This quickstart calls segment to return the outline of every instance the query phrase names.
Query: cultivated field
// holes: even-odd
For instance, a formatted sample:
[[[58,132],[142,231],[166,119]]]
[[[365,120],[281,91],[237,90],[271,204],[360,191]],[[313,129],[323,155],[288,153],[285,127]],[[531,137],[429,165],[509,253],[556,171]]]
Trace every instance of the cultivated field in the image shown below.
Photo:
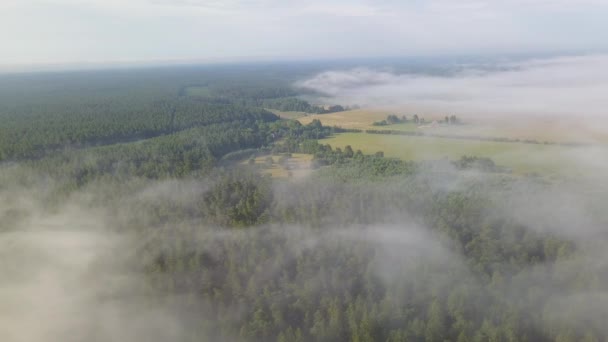
[[[345,128],[367,129],[378,128],[371,124],[376,121],[380,121],[386,119],[387,115],[394,113],[390,111],[376,110],[365,110],[361,109],[327,114],[318,114],[310,115],[297,119],[303,124],[307,124],[315,119],[319,119],[323,125],[332,126],[339,126]]]
[[[460,125],[437,125],[433,127],[426,125],[422,127],[412,124],[399,124],[384,126],[373,126],[373,122],[385,120],[388,114],[394,114],[400,117],[405,114],[410,119],[416,113],[428,123],[434,120],[442,120],[446,116],[438,112],[434,113],[423,113],[409,110],[382,110],[362,109],[336,113],[313,115],[297,118],[302,124],[310,123],[314,119],[318,119],[325,125],[345,128],[405,131],[417,131],[432,134],[444,135],[475,136],[487,138],[504,138],[526,140],[534,140],[540,142],[573,142],[593,144],[608,144],[608,131],[604,130],[608,125],[596,122],[596,119],[588,118],[572,118],[568,117],[556,118],[533,116],[524,118],[505,115],[488,117],[478,113],[471,116],[456,115],[464,123]]]
[[[499,165],[509,168],[516,174],[538,173],[549,177],[556,176],[561,177],[565,176],[572,177],[582,176],[581,172],[585,171],[590,161],[586,158],[592,158],[589,147],[579,147],[555,145],[514,143],[456,139],[358,133],[342,133],[321,141],[335,147],[342,148],[349,144],[355,150],[359,149],[368,155],[382,150],[386,156],[408,160],[430,160],[443,158],[458,159],[463,155],[485,157],[491,158]],[[598,156],[607,151],[605,147],[596,147],[592,149]],[[579,166],[584,163],[584,167]]]
[[[348,133],[338,134],[324,141],[335,147],[351,145],[353,149],[360,149],[365,153],[384,152],[385,156],[411,160],[428,160],[442,158],[457,159],[464,155],[492,158],[498,165],[507,167],[517,174],[539,173],[549,177],[587,177],[595,170],[594,164],[608,162],[608,132],[601,129],[607,125],[599,124],[590,118],[556,118],[533,116],[527,118],[503,116],[485,117],[478,113],[471,117],[457,116],[463,123],[456,125],[428,124],[434,121],[442,120],[446,116],[439,113],[392,110],[380,110],[362,109],[329,114],[311,115],[297,119],[304,124],[318,118],[325,125],[364,130],[385,130],[423,133],[428,136],[405,136],[386,134]],[[385,120],[388,115],[407,116],[410,120],[416,113],[427,121],[425,125],[418,125],[411,123],[382,126],[373,126],[373,122]],[[486,140],[505,138],[522,142],[503,142]],[[564,146],[563,143],[578,143],[586,146]]]

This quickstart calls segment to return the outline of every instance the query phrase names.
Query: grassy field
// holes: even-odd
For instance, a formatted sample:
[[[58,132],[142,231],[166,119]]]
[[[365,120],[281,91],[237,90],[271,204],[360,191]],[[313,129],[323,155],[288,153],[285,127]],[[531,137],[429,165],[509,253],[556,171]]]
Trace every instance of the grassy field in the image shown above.
[[[464,155],[484,157],[490,158],[500,165],[510,169],[517,174],[535,173],[560,179],[584,177],[598,179],[597,175],[590,175],[594,169],[594,163],[602,162],[608,154],[608,132],[601,130],[602,126],[591,120],[566,118],[530,117],[525,120],[506,116],[485,117],[477,115],[470,118],[459,116],[463,124],[459,125],[417,125],[409,123],[384,126],[373,126],[373,122],[385,120],[388,114],[405,115],[410,119],[414,112],[391,110],[362,109],[336,113],[306,116],[297,119],[304,124],[318,118],[324,125],[337,126],[344,128],[404,131],[416,131],[431,135],[442,135],[493,138],[502,138],[537,141],[542,144],[519,143],[432,137],[404,136],[384,134],[349,133],[339,134],[323,141],[335,147],[343,147],[350,144],[353,149],[360,149],[368,155],[382,150],[386,156],[408,160],[429,160],[441,158],[457,159]],[[543,142],[575,142],[593,144],[591,147],[573,147],[549,144]],[[438,114],[426,113],[418,115],[428,122],[444,118]]]
[[[279,164],[280,155],[268,155],[255,158],[255,164],[262,174],[267,174],[274,178],[284,178],[299,179],[311,173],[311,163],[313,156],[308,154],[295,153],[287,160],[286,167]],[[269,156],[273,161],[271,165],[267,160]],[[243,163],[248,163],[248,161],[244,161]]]
[[[307,124],[316,119],[320,120],[323,125],[366,130],[366,129],[383,130],[415,131],[427,129],[430,123],[435,119],[441,119],[443,117],[419,116],[427,121],[427,125],[418,125],[413,123],[386,125],[388,126],[374,126],[373,123],[385,120],[389,114],[394,114],[399,116],[406,115],[410,120],[414,114],[396,111],[364,109],[357,110],[353,110],[327,114],[318,114],[310,115],[297,119],[303,124]]]
[[[323,125],[332,126],[339,126],[345,128],[368,129],[377,128],[371,124],[376,121],[380,121],[386,119],[387,115],[394,113],[390,111],[360,110],[353,110],[327,114],[318,114],[310,115],[297,119],[303,124],[307,124],[315,119],[319,119]]]
[[[579,175],[579,171],[577,161],[583,148],[554,145],[514,143],[422,137],[358,133],[342,133],[321,141],[335,147],[342,148],[349,144],[355,150],[359,149],[368,155],[382,150],[386,156],[408,160],[430,160],[443,158],[458,159],[464,155],[492,158],[497,164],[509,168],[516,174],[535,173],[551,176],[562,176],[575,177]]]
[[[525,140],[535,140],[539,142],[574,142],[600,144],[608,144],[608,132],[602,128],[607,125],[600,125],[592,119],[555,118],[545,117],[512,118],[507,115],[490,117],[484,117],[479,114],[469,117],[459,115],[459,119],[463,121],[463,125],[437,125],[433,127],[426,125],[419,127],[414,124],[399,124],[384,126],[373,126],[373,122],[385,120],[388,114],[394,114],[398,116],[406,115],[410,119],[415,112],[366,109],[348,111],[328,114],[313,115],[297,118],[302,124],[310,123],[314,119],[319,119],[324,125],[337,126],[344,128],[407,131],[418,131],[430,134],[445,135],[476,136],[488,138],[505,138]],[[444,116],[437,114],[419,114],[428,122],[435,120],[442,120]]]

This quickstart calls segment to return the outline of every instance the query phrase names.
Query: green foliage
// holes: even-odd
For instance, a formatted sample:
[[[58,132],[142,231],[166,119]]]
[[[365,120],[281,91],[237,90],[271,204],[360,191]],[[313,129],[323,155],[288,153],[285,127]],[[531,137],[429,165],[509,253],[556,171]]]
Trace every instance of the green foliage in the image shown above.
[[[242,340],[309,340],[330,341],[471,340],[540,341],[553,339],[541,329],[546,323],[534,306],[545,304],[543,295],[513,294],[525,297],[517,306],[505,299],[509,290],[534,281],[528,269],[556,262],[556,256],[547,253],[544,246],[549,239],[560,246],[568,246],[569,242],[536,233],[529,228],[506,222],[502,216],[489,214],[494,205],[487,197],[487,188],[472,187],[467,190],[446,191],[429,187],[428,169],[391,178],[392,182],[365,180],[358,182],[340,182],[343,169],[366,168],[367,160],[353,160],[349,163],[330,166],[321,174],[301,183],[282,183],[280,188],[270,191],[270,179],[239,172],[217,177],[212,188],[202,194],[201,226],[167,227],[166,231],[155,236],[140,253],[155,257],[148,260],[147,268],[154,270],[155,287],[169,294],[192,294],[197,301],[208,304],[199,314],[224,338]],[[420,222],[452,254],[444,257],[428,244],[402,246],[399,241],[410,232],[408,221]],[[363,224],[374,224],[392,228],[373,231],[368,235],[358,227]],[[408,208],[408,214],[395,213],[397,208]],[[233,230],[227,228],[244,226],[250,228]],[[252,227],[264,221],[270,225]],[[414,229],[414,234],[427,234]],[[207,228],[220,224],[222,228]]]
[[[81,98],[82,102],[53,105],[42,104],[38,107],[11,111],[7,113],[0,113],[3,123],[0,127],[0,150],[5,159],[14,159],[40,157],[50,150],[71,147],[80,148],[93,145],[103,145],[149,138],[172,133],[194,127],[199,127],[228,122],[243,122],[270,121],[278,119],[274,114],[258,109],[236,107],[229,105],[206,104],[190,100],[178,99],[150,102],[137,98],[127,103],[118,102],[112,103],[117,99],[109,99],[101,105],[91,105]]]
[[[151,178],[183,177],[195,171],[204,174],[209,173],[220,158],[230,152],[255,147],[261,147],[266,141],[266,136],[258,129],[256,125],[245,122],[232,122],[234,123],[219,124],[185,130],[178,133],[154,138],[139,142],[110,145],[82,150],[66,150],[46,158],[27,162],[26,164],[59,178],[63,178],[80,186],[100,177],[111,176],[126,179],[133,176]]]
[[[373,123],[373,126],[385,126],[395,124],[400,124],[407,123],[408,121],[407,117],[404,115],[401,117],[396,116],[398,115],[391,114],[387,116],[387,119]]]
[[[255,176],[250,176],[246,177],[224,177],[219,180],[210,191],[205,194],[203,212],[207,214],[207,219],[212,223],[222,226],[245,227],[259,224],[267,222],[269,218],[269,208],[272,201],[272,192],[267,179],[263,179]]]
[[[567,299],[578,289],[592,293],[604,293],[606,276],[578,266],[589,264],[577,243],[513,219],[507,191],[526,181],[505,175],[491,159],[465,156],[456,161],[440,160],[417,163],[384,157],[382,151],[368,156],[346,144],[337,149],[317,141],[337,131],[316,120],[305,126],[296,121],[280,121],[260,106],[302,110],[318,110],[301,100],[284,75],[239,68],[232,70],[141,71],[134,74],[115,72],[74,76],[58,75],[10,77],[0,83],[0,157],[20,161],[15,165],[1,165],[0,189],[32,185],[41,192],[41,201],[52,209],[71,196],[93,197],[93,206],[106,209],[117,229],[133,237],[132,258],[124,261],[144,278],[138,293],[178,307],[184,312],[183,331],[190,340],[271,341],[605,341],[604,315],[593,316],[586,309],[603,305],[575,295],[576,306],[548,294],[547,285]],[[314,174],[298,181],[275,181],[257,174],[253,165],[237,166],[260,151],[285,153],[277,162],[285,166],[289,152],[314,154]],[[22,212],[0,211],[2,229],[23,218]],[[394,124],[407,119],[391,115],[386,121]],[[157,189],[158,184],[171,187],[166,192]],[[338,106],[327,110],[345,110]]]

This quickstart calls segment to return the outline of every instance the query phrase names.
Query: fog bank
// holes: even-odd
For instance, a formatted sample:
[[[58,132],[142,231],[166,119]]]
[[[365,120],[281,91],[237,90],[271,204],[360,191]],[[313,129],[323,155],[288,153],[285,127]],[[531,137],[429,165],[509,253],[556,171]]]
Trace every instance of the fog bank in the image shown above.
[[[378,107],[389,107],[410,106],[447,111],[460,114],[475,113],[486,115],[504,114],[519,115],[574,115],[605,119],[608,115],[608,99],[605,95],[608,90],[608,55],[591,55],[574,57],[558,57],[547,59],[538,59],[515,63],[509,62],[495,65],[490,72],[469,65],[449,75],[441,76],[424,76],[396,73],[389,70],[377,70],[363,67],[345,70],[330,70],[296,83],[298,87],[309,89],[325,94],[330,102]]]

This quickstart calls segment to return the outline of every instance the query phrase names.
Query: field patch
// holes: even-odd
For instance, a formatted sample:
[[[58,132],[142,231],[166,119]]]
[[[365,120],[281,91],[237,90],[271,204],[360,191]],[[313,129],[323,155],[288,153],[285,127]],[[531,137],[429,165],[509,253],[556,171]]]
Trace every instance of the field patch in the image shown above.
[[[589,154],[586,147],[579,147],[555,145],[515,143],[426,137],[358,133],[342,133],[321,141],[335,147],[343,148],[349,144],[354,150],[360,149],[363,153],[370,154],[382,151],[386,157],[391,157],[416,161],[446,158],[454,160],[458,159],[464,155],[490,158],[500,165],[508,168],[517,174],[539,173],[548,176],[566,176],[573,177],[580,176],[585,167],[579,167],[582,158]],[[604,152],[608,152],[605,148],[601,148]]]
[[[418,132],[433,135],[447,135],[471,137],[478,137],[486,139],[499,139],[503,138],[524,141],[570,143],[601,144],[608,144],[608,131],[604,130],[605,125],[597,123],[597,119],[566,117],[531,116],[524,118],[506,115],[496,116],[484,116],[478,113],[468,116],[464,114],[456,115],[462,124],[454,125],[432,124],[434,120],[439,122],[445,118],[445,114],[437,113],[420,113],[410,110],[361,109],[328,114],[319,114],[296,118],[303,124],[307,124],[316,119],[320,120],[323,125],[340,127],[348,129],[372,130],[390,130],[395,131]],[[374,126],[373,123],[385,120],[390,113],[400,117],[404,115],[411,120],[414,114],[418,114],[421,119],[425,119],[426,123],[419,125],[413,123],[386,125],[388,126]]]
[[[249,160],[242,162],[255,166],[263,174],[269,175],[273,178],[294,179],[299,179],[309,175],[312,171],[312,162],[313,156],[309,154],[297,153],[290,154],[279,154],[260,156],[253,159],[253,163]]]
[[[310,115],[297,119],[303,124],[307,124],[316,119],[320,120],[324,126],[338,126],[343,128],[366,129],[370,129],[375,126],[371,125],[376,121],[380,121],[386,119],[387,115],[395,112],[383,111],[365,110],[361,109],[359,110],[354,110],[325,114],[318,114]]]

